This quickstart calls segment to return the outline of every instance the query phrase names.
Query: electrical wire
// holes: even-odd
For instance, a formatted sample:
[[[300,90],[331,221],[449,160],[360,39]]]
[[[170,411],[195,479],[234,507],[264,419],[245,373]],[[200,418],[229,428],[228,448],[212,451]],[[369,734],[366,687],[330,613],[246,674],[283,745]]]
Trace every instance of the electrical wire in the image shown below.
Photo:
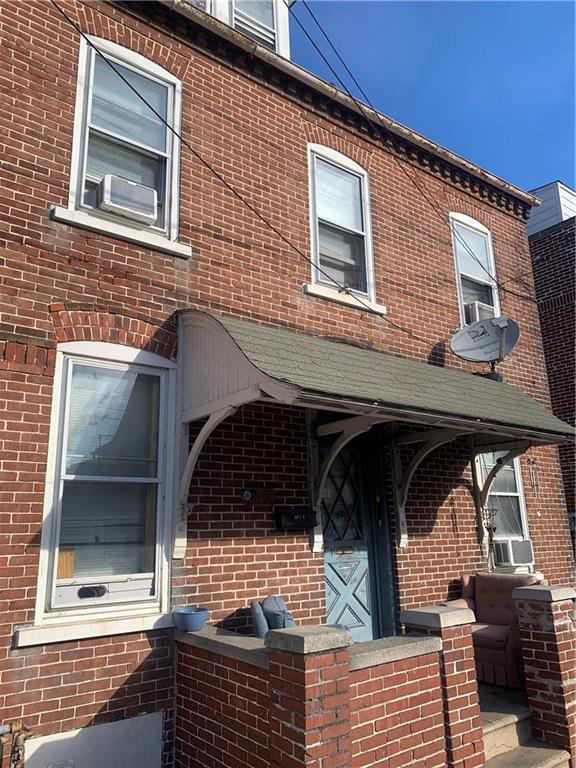
[[[49,1],[65,19],[85,41],[96,54],[100,56],[115,73],[146,106],[192,153],[229,191],[261,221],[268,227],[292,250],[336,286],[339,292],[351,297],[361,306],[368,310],[371,314],[375,314],[381,317],[391,326],[417,340],[429,345],[430,341],[419,336],[412,331],[390,320],[385,313],[375,310],[346,285],[340,283],[324,270],[295,245],[274,226],[267,218],[227,181],[225,177],[216,169],[179,133],[164,118],[138,91],[122,74],[107,57],[103,55],[82,30],[77,23],[66,14],[54,0]]]
[[[402,171],[409,179],[437,214],[443,223],[447,223],[453,235],[464,247],[468,253],[479,265],[497,288],[501,288],[504,284],[531,274],[530,271],[511,277],[499,283],[496,278],[477,257],[464,239],[460,235],[449,218],[440,205],[425,186],[421,186],[417,179],[410,174],[404,164],[395,154],[390,153]],[[380,114],[337,49],[329,36],[309,6],[307,0],[300,0],[303,5],[358,90],[377,117],[378,121],[384,130],[389,131],[384,123]],[[368,116],[363,108],[362,103],[357,100],[332,66],[302,23],[291,6],[284,0],[291,15],[338,82],[360,111],[369,125],[373,126],[373,120]],[[534,301],[531,297],[524,296],[508,289],[503,290],[529,300]]]
[[[268,227],[289,247],[335,285],[338,291],[354,298],[358,303],[366,308],[371,313],[385,317],[384,313],[376,312],[348,287],[338,282],[305,254],[277,229],[267,218],[227,181],[225,177],[218,171],[185,139],[177,132],[155,108],[148,102],[107,57],[103,55],[76,23],[62,10],[54,0],[49,1],[85,41],[108,65],[115,73],[135,94],[150,110],[193,154],[225,187],[261,221]]]

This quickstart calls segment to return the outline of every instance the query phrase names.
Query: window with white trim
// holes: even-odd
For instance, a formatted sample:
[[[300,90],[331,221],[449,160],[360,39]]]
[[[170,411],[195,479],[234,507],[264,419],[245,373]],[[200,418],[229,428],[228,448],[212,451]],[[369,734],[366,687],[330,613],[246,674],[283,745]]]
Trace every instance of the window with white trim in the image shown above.
[[[368,191],[368,175],[358,164],[333,150],[312,148],[310,152],[310,178],[312,254],[314,263],[313,282],[325,285],[338,290],[338,286],[345,286],[354,292],[374,298],[374,289]]]
[[[290,1],[280,0],[194,0],[194,4],[206,11],[250,38],[258,44],[270,49],[289,59],[289,9]]]
[[[277,38],[274,0],[233,0],[234,27],[259,43],[276,51],[277,46],[276,39]]]
[[[515,459],[503,466],[495,476],[487,496],[485,512],[490,515],[493,532],[493,550],[492,555],[493,563],[496,567],[501,566],[530,565],[533,561],[532,549],[529,540],[526,512],[519,459]],[[485,482],[491,471],[507,452],[484,452],[478,456],[478,464],[481,483]]]
[[[173,242],[178,238],[180,129],[181,111],[181,81],[168,71],[138,53],[106,40],[90,37],[81,40],[68,209],[53,207],[50,215],[56,220],[104,232],[184,256],[189,256],[189,247]]]
[[[164,564],[163,545],[168,526],[164,509],[167,496],[168,421],[171,415],[173,369],[151,364],[162,360],[154,355],[144,355],[142,364],[138,362],[138,351],[125,348],[137,362],[95,358],[72,353],[60,353],[51,438],[54,446],[49,469],[42,548],[47,555],[45,609],[70,614],[79,609],[113,609],[127,603],[152,606],[160,604]]]
[[[468,216],[461,214],[451,213],[450,222],[457,273],[461,320],[465,324],[499,315],[499,301],[495,275],[495,266],[490,232],[485,226]]]

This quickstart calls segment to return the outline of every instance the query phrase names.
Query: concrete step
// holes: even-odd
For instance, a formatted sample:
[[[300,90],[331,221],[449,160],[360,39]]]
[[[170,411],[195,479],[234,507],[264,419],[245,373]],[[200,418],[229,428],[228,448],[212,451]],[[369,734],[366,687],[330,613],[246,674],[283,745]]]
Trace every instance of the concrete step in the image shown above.
[[[491,686],[483,685],[479,687],[482,725],[484,736],[484,742],[486,761],[529,743],[532,737],[530,718],[530,711],[524,702],[523,695],[518,691]]]
[[[485,762],[485,768],[569,768],[570,753],[560,748],[545,744],[536,740],[532,740],[527,744],[493,757]]]

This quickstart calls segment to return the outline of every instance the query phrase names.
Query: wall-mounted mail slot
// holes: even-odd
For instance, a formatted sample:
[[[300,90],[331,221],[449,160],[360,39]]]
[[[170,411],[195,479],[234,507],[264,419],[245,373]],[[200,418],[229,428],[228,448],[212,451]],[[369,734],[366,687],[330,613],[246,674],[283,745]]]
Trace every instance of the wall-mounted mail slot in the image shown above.
[[[310,529],[316,526],[316,511],[310,507],[296,507],[274,506],[276,528],[282,530],[295,530]]]

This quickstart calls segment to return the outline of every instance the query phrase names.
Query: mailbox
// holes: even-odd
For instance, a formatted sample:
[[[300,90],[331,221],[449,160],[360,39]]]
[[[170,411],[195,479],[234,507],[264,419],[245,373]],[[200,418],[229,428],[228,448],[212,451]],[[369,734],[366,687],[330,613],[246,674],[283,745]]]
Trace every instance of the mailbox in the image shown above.
[[[310,529],[316,527],[316,511],[310,507],[296,507],[274,506],[276,528],[280,530],[297,530]]]

